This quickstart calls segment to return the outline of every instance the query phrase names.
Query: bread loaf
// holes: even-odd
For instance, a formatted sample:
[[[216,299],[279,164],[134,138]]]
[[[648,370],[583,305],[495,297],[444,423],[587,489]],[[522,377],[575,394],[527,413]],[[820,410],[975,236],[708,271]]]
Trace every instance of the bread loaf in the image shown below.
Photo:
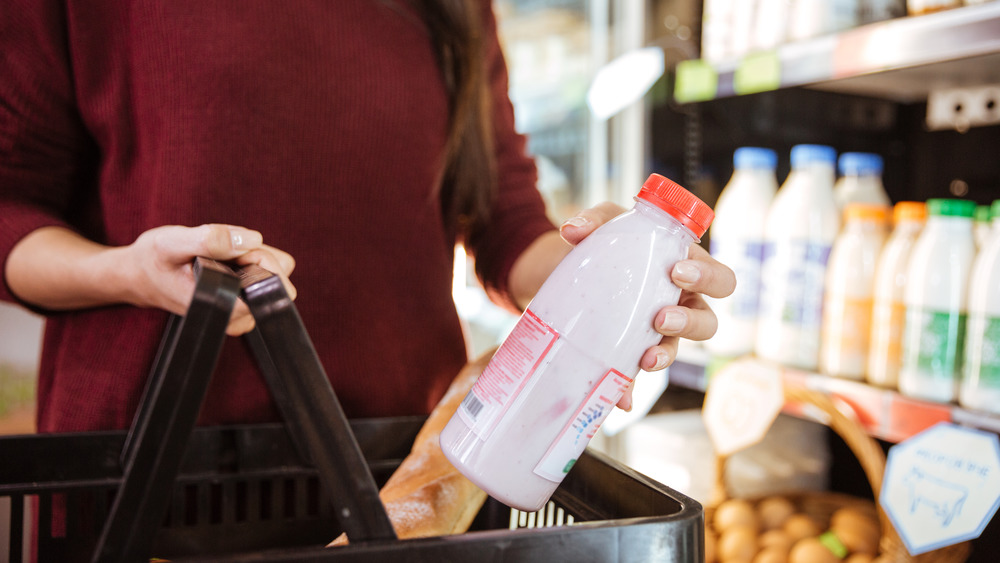
[[[488,363],[495,350],[491,350],[462,369],[420,430],[410,452],[380,491],[380,496],[397,536],[402,539],[465,533],[486,499],[487,494],[463,476],[445,457],[441,451],[439,435]],[[329,545],[347,545],[346,535],[342,534]]]

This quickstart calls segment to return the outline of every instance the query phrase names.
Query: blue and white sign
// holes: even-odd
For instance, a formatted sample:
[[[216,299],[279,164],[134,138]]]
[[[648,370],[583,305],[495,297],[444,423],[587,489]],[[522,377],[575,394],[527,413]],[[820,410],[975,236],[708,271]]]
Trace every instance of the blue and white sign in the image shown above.
[[[997,510],[1000,499],[1000,441],[996,434],[962,427],[949,423],[942,422],[892,447],[889,451],[882,489],[879,501],[911,554],[915,555],[978,537]]]

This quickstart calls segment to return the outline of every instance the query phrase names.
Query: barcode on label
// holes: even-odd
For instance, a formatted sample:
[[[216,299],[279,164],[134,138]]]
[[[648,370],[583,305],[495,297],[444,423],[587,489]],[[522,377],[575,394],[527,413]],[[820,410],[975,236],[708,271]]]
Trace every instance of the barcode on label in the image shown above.
[[[475,394],[470,391],[462,402],[462,406],[470,417],[475,420],[482,409],[484,405],[475,395]]]

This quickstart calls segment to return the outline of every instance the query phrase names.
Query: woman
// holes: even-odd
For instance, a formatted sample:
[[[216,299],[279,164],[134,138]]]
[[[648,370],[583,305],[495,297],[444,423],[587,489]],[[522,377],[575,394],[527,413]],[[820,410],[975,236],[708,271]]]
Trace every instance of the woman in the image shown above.
[[[192,291],[191,260],[196,256],[258,264],[283,276],[346,413],[352,418],[429,413],[467,358],[461,328],[450,294],[454,245],[461,241],[474,257],[481,280],[495,301],[522,308],[569,247],[622,209],[607,203],[585,211],[558,230],[548,222],[535,183],[535,168],[515,127],[494,17],[487,0],[314,1],[120,2],[17,0],[0,7],[0,252],[5,282],[0,294],[47,316],[38,388],[38,430],[44,432],[123,428],[130,424],[169,312],[183,314]],[[697,293],[725,296],[735,283],[731,272],[694,246],[691,259],[678,264],[671,276],[686,291],[679,306],[665,308],[652,320],[666,338],[640,360],[643,369],[663,369],[674,359],[677,337],[704,339],[714,333],[715,319]],[[250,354],[238,339],[227,339],[200,418],[200,424],[271,421],[277,414]],[[240,304],[227,329],[234,337],[252,328],[252,319]]]

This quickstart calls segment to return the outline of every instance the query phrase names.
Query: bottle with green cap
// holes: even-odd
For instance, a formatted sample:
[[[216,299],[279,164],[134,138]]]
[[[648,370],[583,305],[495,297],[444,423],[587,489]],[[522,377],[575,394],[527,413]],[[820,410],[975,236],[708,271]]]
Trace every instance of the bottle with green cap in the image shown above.
[[[932,199],[927,201],[928,220],[914,247],[907,270],[908,285],[904,294],[906,313],[899,387],[901,392],[912,397],[949,403],[957,398],[964,345],[970,273],[976,252],[973,231],[974,202],[956,199]]]
[[[1000,211],[1000,200],[995,200],[991,207],[991,229],[973,264],[969,289],[969,309],[962,381],[959,402],[966,407],[1000,414],[1000,289]]]
[[[987,205],[978,205],[975,210],[974,221],[974,238],[977,249],[981,249],[985,244],[991,230],[991,206]]]

